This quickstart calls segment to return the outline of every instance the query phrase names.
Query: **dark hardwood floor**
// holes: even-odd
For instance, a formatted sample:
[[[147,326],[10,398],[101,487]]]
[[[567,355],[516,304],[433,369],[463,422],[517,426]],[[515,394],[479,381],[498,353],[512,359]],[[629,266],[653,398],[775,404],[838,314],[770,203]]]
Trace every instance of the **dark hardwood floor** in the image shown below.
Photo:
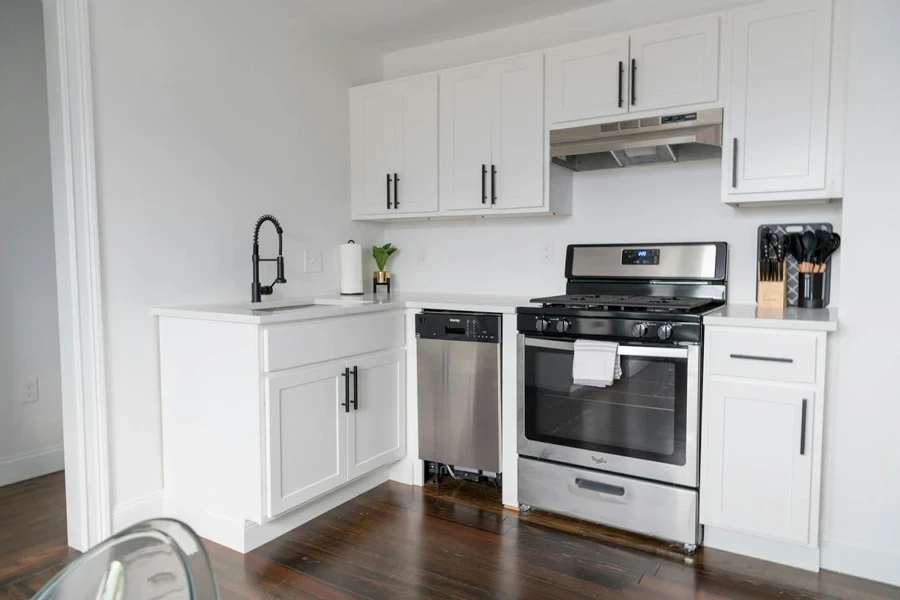
[[[539,512],[525,516],[500,507],[496,492],[487,487],[451,481],[439,487],[415,488],[395,483],[384,484],[245,556],[208,541],[207,545],[223,600],[267,599],[336,598],[523,598],[550,599],[619,598],[627,600],[735,600],[771,598],[849,600],[900,599],[900,589],[825,571],[815,574],[714,550],[701,549],[694,558],[686,558],[652,539],[632,536],[587,523]],[[0,489],[0,600],[30,599],[41,586],[78,554],[65,548],[65,516],[61,473]]]

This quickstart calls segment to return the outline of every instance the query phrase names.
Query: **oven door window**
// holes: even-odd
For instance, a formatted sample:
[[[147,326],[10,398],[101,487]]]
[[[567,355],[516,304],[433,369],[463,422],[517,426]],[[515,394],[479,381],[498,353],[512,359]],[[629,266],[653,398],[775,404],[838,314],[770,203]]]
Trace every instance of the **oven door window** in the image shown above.
[[[676,465],[685,465],[686,459],[687,358],[620,355],[622,376],[607,387],[594,387],[575,384],[572,377],[573,355],[570,343],[554,347],[525,345],[525,437],[529,440]]]

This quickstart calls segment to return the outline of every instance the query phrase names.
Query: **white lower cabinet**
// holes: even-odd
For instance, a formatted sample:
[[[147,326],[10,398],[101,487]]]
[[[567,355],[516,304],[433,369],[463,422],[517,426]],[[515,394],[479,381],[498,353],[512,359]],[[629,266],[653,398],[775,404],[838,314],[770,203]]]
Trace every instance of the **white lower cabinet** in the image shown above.
[[[405,412],[405,352],[401,349],[378,354],[350,361],[356,369],[356,387],[351,411],[347,414],[348,436],[348,476],[352,479],[400,459],[405,455],[405,437],[402,429]]]
[[[405,453],[403,426],[405,411],[405,350],[399,349],[268,376],[265,381],[267,517],[272,518],[372,471],[402,458]]]
[[[825,386],[826,332],[714,325],[705,325],[704,372],[701,424],[700,523],[705,526],[704,543],[717,548],[817,571],[819,562],[818,541]]]
[[[265,384],[267,468],[268,493],[267,514],[270,518],[348,482],[347,447],[347,420],[344,405],[345,400],[344,385],[346,362],[340,361],[317,367],[307,368],[267,377]]]
[[[701,519],[706,524],[806,544],[809,539],[809,526],[812,456],[812,443],[808,422],[814,410],[814,391],[754,383],[712,381],[704,400],[705,426],[708,430],[704,451],[707,455],[705,479],[702,483],[704,501],[701,505]]]

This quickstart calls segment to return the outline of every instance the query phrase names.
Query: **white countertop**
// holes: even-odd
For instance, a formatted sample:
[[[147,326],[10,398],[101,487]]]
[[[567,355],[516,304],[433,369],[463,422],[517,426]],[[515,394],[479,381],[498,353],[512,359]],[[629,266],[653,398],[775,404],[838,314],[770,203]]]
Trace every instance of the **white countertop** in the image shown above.
[[[256,324],[269,324],[393,310],[412,308],[440,310],[453,310],[467,312],[514,313],[517,307],[532,305],[527,297],[455,294],[412,293],[395,292],[391,294],[367,294],[360,296],[342,296],[302,297],[252,304],[248,302],[231,302],[197,305],[154,307],[150,313],[157,316]],[[266,309],[299,306],[295,309],[286,308],[276,312],[262,312]]]
[[[728,304],[703,317],[703,325],[718,325],[789,330],[820,331],[836,331],[838,323],[838,308],[810,309],[794,307],[788,307],[784,309],[770,309],[760,308],[754,304]]]

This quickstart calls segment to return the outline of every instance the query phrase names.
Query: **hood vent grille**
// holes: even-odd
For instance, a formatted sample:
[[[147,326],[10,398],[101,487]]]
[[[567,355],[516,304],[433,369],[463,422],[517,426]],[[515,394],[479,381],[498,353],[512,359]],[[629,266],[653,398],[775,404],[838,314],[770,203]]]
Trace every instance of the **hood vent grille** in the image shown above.
[[[680,149],[694,147],[721,148],[723,109],[710,109],[694,112],[636,119],[550,131],[550,154],[553,162],[576,171],[643,165],[677,161]],[[693,152],[692,155],[710,156],[710,152]],[[716,154],[721,155],[720,149]]]

